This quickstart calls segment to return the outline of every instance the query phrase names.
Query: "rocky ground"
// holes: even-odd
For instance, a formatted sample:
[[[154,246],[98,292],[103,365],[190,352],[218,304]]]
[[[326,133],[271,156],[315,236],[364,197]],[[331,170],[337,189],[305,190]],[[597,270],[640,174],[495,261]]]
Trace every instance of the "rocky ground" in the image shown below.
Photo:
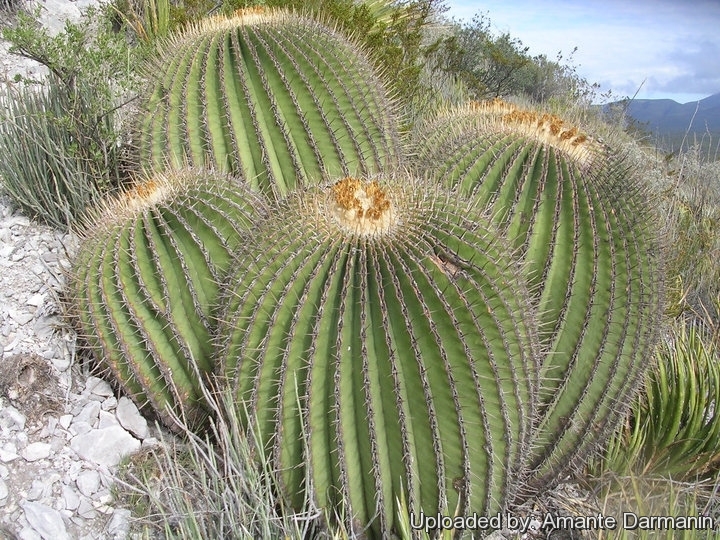
[[[77,248],[77,238],[33,222],[13,209],[9,201],[0,194],[0,540],[124,539],[130,537],[131,515],[130,510],[118,507],[112,494],[113,476],[122,458],[157,442],[146,422],[129,399],[119,396],[76,352],[78,339],[63,317],[59,296],[72,255]],[[52,31],[59,31],[67,18],[78,20],[81,10],[95,0],[48,0],[42,2],[41,21]],[[39,76],[43,70],[30,61],[7,54],[7,45],[0,42],[0,79],[8,84],[16,74]]]
[[[7,201],[0,198],[0,525],[0,538],[17,538],[25,540],[127,538],[130,530],[130,510],[115,507],[111,491],[114,473],[121,458],[156,442],[145,420],[127,398],[118,396],[106,381],[91,374],[90,367],[76,355],[76,335],[64,322],[58,297],[77,238],[36,224],[11,209]]]

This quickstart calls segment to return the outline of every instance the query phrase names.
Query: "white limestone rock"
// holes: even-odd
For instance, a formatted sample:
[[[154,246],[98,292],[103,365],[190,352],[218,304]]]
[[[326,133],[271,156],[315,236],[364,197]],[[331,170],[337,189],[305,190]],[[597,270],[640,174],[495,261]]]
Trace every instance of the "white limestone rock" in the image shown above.
[[[92,429],[86,433],[75,436],[70,442],[70,446],[81,458],[97,464],[112,467],[117,465],[123,457],[138,450],[141,445],[140,441],[132,436],[119,425],[98,429]]]
[[[91,470],[86,470],[81,473],[76,480],[76,484],[80,492],[85,496],[90,497],[95,493],[96,493],[100,486],[100,476],[97,471]]]
[[[128,398],[124,396],[119,399],[116,411],[116,415],[118,420],[122,426],[133,434],[139,439],[145,439],[149,434],[147,420],[142,416],[134,403]]]
[[[28,501],[22,503],[21,506],[23,508],[25,517],[31,527],[40,535],[43,540],[71,540],[61,515],[58,511],[46,505],[39,502]]]
[[[21,455],[26,461],[31,462],[37,461],[41,459],[45,459],[49,457],[51,452],[51,446],[49,443],[41,442],[35,442],[30,444],[21,451]]]

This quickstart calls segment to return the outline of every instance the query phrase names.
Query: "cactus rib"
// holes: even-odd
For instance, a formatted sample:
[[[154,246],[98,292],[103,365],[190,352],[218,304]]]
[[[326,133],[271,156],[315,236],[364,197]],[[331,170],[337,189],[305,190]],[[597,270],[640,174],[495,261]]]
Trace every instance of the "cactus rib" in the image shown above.
[[[476,223],[463,217],[470,209],[442,191],[422,197],[420,184],[411,179],[388,181],[393,197],[379,183],[348,178],[328,188],[311,190],[282,202],[270,218],[273,227],[257,230],[253,243],[238,253],[221,328],[221,372],[234,388],[239,403],[245,404],[260,426],[263,440],[275,459],[286,491],[300,502],[308,474],[316,502],[322,507],[349,500],[351,529],[355,520],[385,534],[394,527],[396,501],[403,492],[417,510],[497,511],[513,497],[522,478],[521,455],[529,449],[538,362],[535,328],[515,258],[500,245],[485,216],[476,209],[470,212]]]
[[[200,379],[215,371],[211,335],[214,326],[219,283],[229,269],[230,251],[242,241],[244,232],[265,210],[261,199],[236,181],[210,171],[188,169],[165,176],[156,175],[95,211],[82,232],[84,239],[70,282],[70,295],[76,304],[81,331],[102,355],[98,359],[101,365],[108,367],[130,396],[142,407],[149,404],[166,424],[173,426],[172,415],[184,417],[191,425],[199,425],[205,416]]]
[[[658,245],[644,193],[621,157],[555,116],[522,110],[512,105],[497,101],[462,108],[443,114],[424,126],[413,144],[418,157],[415,166],[447,186],[487,207],[525,261],[527,280],[538,314],[541,343],[547,352],[542,368],[534,449],[529,465],[534,472],[530,482],[535,488],[544,487],[578,465],[602,442],[603,437],[619,418],[642,373],[651,344],[656,340],[661,280],[657,260]]]
[[[198,22],[170,40],[146,67],[151,80],[140,115],[139,159],[145,169],[160,169],[185,165],[210,166],[240,174],[255,187],[268,194],[282,196],[299,185],[325,182],[338,175],[378,172],[399,163],[399,136],[394,106],[369,62],[352,42],[319,22],[294,13],[277,10],[267,10],[262,13],[240,13],[231,17],[214,17]]]

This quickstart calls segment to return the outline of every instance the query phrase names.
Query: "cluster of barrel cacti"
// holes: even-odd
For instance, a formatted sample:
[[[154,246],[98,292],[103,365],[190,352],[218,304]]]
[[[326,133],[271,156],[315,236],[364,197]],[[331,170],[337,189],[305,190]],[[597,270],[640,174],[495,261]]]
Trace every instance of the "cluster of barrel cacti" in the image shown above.
[[[201,385],[232,387],[241,419],[276,464],[279,492],[299,507],[308,495],[318,506],[335,509],[352,531],[374,537],[391,537],[404,500],[415,514],[495,514],[549,486],[580,465],[614,427],[637,384],[656,335],[660,289],[658,245],[644,191],[614,152],[556,118],[497,101],[470,105],[435,116],[401,137],[397,110],[367,58],[352,41],[317,21],[284,11],[248,10],[197,24],[169,40],[148,67],[149,88],[137,118],[138,161],[146,168],[142,183],[90,215],[69,289],[81,330],[124,391],[143,406],[147,404],[169,425],[179,416],[199,430],[207,419]]]

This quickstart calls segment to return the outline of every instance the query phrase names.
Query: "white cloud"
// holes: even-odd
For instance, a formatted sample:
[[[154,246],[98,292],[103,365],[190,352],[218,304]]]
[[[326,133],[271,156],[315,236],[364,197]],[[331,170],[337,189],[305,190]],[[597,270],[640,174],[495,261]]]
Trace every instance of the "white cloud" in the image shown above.
[[[641,87],[638,97],[674,97],[679,100],[700,98],[720,91],[720,36],[717,31],[720,26],[720,3],[712,0],[702,0],[691,3],[681,0],[645,0],[630,2],[623,0],[606,0],[602,2],[589,2],[522,0],[511,2],[500,0],[471,1],[449,0],[450,11],[446,15],[468,20],[479,11],[487,13],[496,32],[507,32],[530,47],[530,54],[544,54],[553,60],[560,50],[567,56],[575,47],[579,48],[571,60],[581,75],[620,95],[632,95]]]

